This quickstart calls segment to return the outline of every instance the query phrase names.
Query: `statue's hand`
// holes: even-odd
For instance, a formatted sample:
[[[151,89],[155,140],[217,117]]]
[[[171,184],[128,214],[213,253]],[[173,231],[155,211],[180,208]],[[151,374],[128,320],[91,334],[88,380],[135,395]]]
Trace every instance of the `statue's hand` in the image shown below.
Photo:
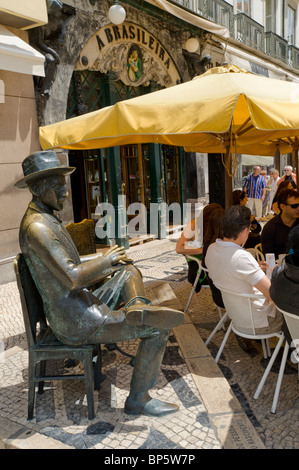
[[[104,256],[108,258],[110,260],[111,264],[111,265],[122,264],[129,264],[134,262],[128,258],[125,250],[123,246],[119,247],[117,246],[119,245],[115,245],[106,252]]]

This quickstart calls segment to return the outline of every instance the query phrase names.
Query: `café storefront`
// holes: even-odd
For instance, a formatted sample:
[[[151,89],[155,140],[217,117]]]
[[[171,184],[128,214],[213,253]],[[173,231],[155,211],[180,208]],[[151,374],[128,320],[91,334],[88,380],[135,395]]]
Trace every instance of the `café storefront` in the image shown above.
[[[78,222],[85,218],[97,218],[96,209],[99,203],[111,203],[115,206],[119,229],[118,243],[126,244],[128,234],[127,225],[130,219],[134,218],[135,214],[130,212],[129,207],[138,202],[144,206],[146,211],[144,225],[146,231],[150,234],[150,211],[152,202],[159,205],[163,201],[169,206],[173,203],[181,204],[184,199],[183,188],[183,166],[184,150],[178,147],[154,144],[135,144],[107,149],[77,150],[69,152],[69,163],[80,170],[74,173],[71,180],[73,200],[74,221]],[[77,62],[72,77],[68,97],[67,118],[73,117],[83,112],[91,112],[127,99],[173,85],[181,81],[181,77],[173,60],[157,38],[143,27],[127,22],[119,26],[109,25],[101,28],[92,36],[83,49]],[[173,223],[171,210],[168,214],[158,211],[159,220],[157,237],[164,237],[167,224]],[[107,239],[101,241],[106,243]]]
[[[43,126],[95,111],[119,102],[184,82],[205,71],[201,62],[207,53],[212,57],[208,66],[219,64],[223,54],[222,47],[212,39],[213,33],[226,36],[226,29],[194,16],[180,9],[172,14],[145,2],[139,2],[138,7],[125,2],[126,20],[121,24],[112,24],[107,15],[111,3],[105,0],[101,2],[89,1],[63,4],[61,19],[67,18],[61,29],[57,28],[57,11],[53,20],[49,15],[50,26],[44,33],[43,40],[52,55],[52,64],[57,63],[50,83],[48,97],[41,96],[37,88],[37,101],[39,124]],[[94,217],[99,203],[111,203],[114,209],[117,228],[116,243],[128,246],[128,224],[134,215],[128,208],[137,202],[143,204],[146,209],[145,222],[147,233],[153,232],[148,220],[153,218],[149,207],[156,207],[155,234],[159,239],[165,237],[168,226],[183,223],[184,203],[196,204],[197,200],[208,196],[208,158],[206,154],[192,153],[186,154],[183,148],[153,143],[133,144],[116,147],[87,150],[71,150],[60,156],[78,169],[71,175],[71,198],[60,217],[66,223]],[[173,220],[173,214],[162,210],[163,203],[169,205],[177,203],[181,210],[179,222]],[[198,50],[190,54],[185,48],[191,37],[196,38]]]

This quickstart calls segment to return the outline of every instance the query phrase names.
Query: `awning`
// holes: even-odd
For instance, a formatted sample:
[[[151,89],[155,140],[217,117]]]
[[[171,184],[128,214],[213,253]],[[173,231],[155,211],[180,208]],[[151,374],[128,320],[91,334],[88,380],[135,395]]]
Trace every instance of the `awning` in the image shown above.
[[[0,24],[0,70],[4,70],[26,74],[41,76],[45,76],[44,67],[44,63],[45,57],[20,38]]]
[[[223,44],[225,51],[224,58],[224,62],[235,65],[247,71],[266,76],[270,78],[299,82],[299,77],[270,62],[250,53],[228,44],[227,45]]]
[[[274,164],[274,157],[269,156],[265,156],[249,155],[243,154],[242,157],[242,165],[252,165],[269,166]]]
[[[145,0],[149,3],[185,21],[200,28],[212,33],[225,39],[229,37],[229,30],[223,26],[219,25],[185,9],[182,8],[178,5],[172,3],[166,0]]]

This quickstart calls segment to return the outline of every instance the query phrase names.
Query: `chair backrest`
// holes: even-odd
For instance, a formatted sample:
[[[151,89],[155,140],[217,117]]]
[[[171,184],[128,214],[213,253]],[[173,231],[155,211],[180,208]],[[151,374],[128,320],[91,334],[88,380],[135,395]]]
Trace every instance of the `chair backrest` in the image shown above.
[[[261,243],[258,243],[254,248],[259,251],[259,252],[263,254],[262,245]]]
[[[68,232],[73,240],[76,247],[80,255],[86,255],[96,253],[95,223],[92,219],[85,219],[78,223],[68,223],[65,227]]]
[[[200,260],[194,256],[190,255],[186,255],[188,254],[184,255],[184,256],[187,262],[189,260],[195,261],[198,265],[199,268],[202,268],[201,261],[202,260]]]
[[[259,250],[255,248],[247,248],[246,251],[250,252],[254,258],[258,261],[264,261],[265,259],[263,253]]]
[[[29,348],[35,346],[38,329],[37,325],[39,322],[41,330],[47,327],[46,317],[44,312],[42,299],[38,291],[24,258],[23,254],[18,254],[14,261],[14,268],[16,276],[17,284],[20,296],[23,315],[27,339]]]
[[[263,296],[252,294],[240,294],[235,293],[225,290],[221,289],[222,296],[225,307],[229,317],[232,321],[234,326],[236,329],[249,334],[255,335],[255,329],[252,312],[252,301],[255,299],[259,299],[263,298]]]
[[[281,309],[277,307],[277,308],[283,315],[288,328],[289,332],[291,336],[292,340],[296,340],[299,341],[299,316],[289,312],[282,310]]]

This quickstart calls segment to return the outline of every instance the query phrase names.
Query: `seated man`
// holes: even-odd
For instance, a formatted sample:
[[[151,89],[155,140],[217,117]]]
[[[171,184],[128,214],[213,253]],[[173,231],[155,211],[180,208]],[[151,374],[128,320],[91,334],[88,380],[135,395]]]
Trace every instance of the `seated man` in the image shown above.
[[[252,303],[253,319],[257,334],[267,333],[281,330],[282,322],[282,316],[277,310],[269,295],[270,281],[258,263],[251,254],[241,247],[246,241],[250,230],[251,212],[249,208],[241,205],[235,205],[226,209],[222,221],[222,239],[217,239],[215,243],[211,244],[208,249],[205,259],[206,265],[209,271],[209,275],[218,289],[224,289],[235,293],[262,294],[260,299],[254,299]]]
[[[181,311],[159,306],[152,306],[146,296],[141,274],[129,261],[122,247],[113,247],[104,254],[96,254],[80,257],[73,241],[59,219],[54,215],[54,211],[62,210],[64,201],[68,195],[64,176],[71,173],[76,169],[61,165],[54,151],[41,151],[30,155],[23,162],[24,177],[15,184],[17,188],[29,188],[32,194],[32,199],[22,220],[20,228],[20,247],[32,276],[42,298],[46,315],[53,332],[62,342],[72,345],[106,343],[114,343],[137,338],[141,338],[136,357],[129,396],[126,401],[125,411],[130,414],[144,414],[150,416],[160,416],[176,411],[178,406],[150,398],[148,390],[155,384],[171,328],[184,322],[184,315]],[[110,276],[114,276],[92,293],[86,288]]]
[[[263,229],[261,237],[262,249],[264,254],[269,253],[275,253],[275,259],[278,259],[279,255],[287,252],[287,246],[288,236],[291,229],[299,224],[299,193],[293,189],[284,189],[279,193],[277,201],[280,213],[267,222]]]

